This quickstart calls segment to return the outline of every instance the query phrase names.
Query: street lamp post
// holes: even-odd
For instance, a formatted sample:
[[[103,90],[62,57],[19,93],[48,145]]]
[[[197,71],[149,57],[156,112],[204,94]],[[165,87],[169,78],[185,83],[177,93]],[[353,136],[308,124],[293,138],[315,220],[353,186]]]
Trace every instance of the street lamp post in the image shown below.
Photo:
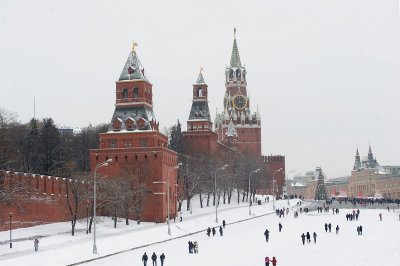
[[[10,222],[10,248],[12,248],[12,233],[11,235],[12,229],[12,219],[13,213],[10,212],[9,214]]]
[[[97,170],[102,167],[104,166],[108,166],[112,161],[112,159],[109,159],[105,162],[101,163],[96,166],[94,173],[94,192],[93,211],[93,215],[94,213],[93,220],[94,237],[93,242],[93,254],[97,254],[96,237],[96,178]]]
[[[275,180],[274,176],[276,172],[281,171],[282,171],[282,168],[278,168],[280,169],[275,170],[273,174],[273,192],[272,190],[273,196],[272,194],[273,198],[273,210],[275,210]]]
[[[170,185],[169,182],[169,175],[171,170],[178,169],[182,164],[183,163],[179,163],[178,165],[174,167],[169,169],[168,171],[167,178],[167,202],[168,216],[167,220],[168,230],[168,235],[172,236],[171,235],[170,223],[170,207],[169,190]]]
[[[216,181],[217,173],[220,169],[221,171],[225,169],[227,169],[225,168],[229,165],[224,165],[223,167],[216,169],[215,174],[214,172],[215,182],[214,186],[215,200],[215,207],[216,205],[215,214],[215,219],[216,223],[218,223],[217,210],[218,204],[217,200],[216,196],[217,198],[216,189]]]
[[[251,175],[258,172],[261,169],[259,168],[255,170],[254,170],[249,173],[249,192],[248,190],[249,196],[249,214],[251,217],[251,195],[250,191],[252,190],[250,190],[251,186],[250,185]]]
[[[89,205],[86,206],[87,214],[87,221],[86,234],[88,234],[88,213]]]

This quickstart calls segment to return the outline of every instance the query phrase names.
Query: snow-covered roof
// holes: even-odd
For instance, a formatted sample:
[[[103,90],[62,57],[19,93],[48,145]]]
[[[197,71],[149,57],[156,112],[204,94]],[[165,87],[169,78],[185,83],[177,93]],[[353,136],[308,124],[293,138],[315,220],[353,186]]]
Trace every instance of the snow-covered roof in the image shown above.
[[[142,80],[149,81],[147,77],[143,67],[136,53],[136,51],[132,51],[129,55],[125,65],[120,76],[119,81]]]

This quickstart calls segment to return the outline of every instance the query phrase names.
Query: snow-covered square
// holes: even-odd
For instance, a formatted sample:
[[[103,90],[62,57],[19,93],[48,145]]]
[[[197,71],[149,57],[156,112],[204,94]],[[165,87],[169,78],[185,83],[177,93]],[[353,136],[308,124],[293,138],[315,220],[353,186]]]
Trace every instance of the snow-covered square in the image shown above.
[[[83,265],[142,265],[142,255],[146,252],[149,257],[148,265],[151,265],[151,256],[154,251],[158,257],[163,253],[166,257],[164,265],[255,265],[265,265],[264,261],[265,257],[276,257],[277,265],[302,265],[306,266],[323,265],[349,265],[353,266],[370,265],[400,265],[400,223],[398,210],[374,209],[360,208],[360,216],[358,221],[346,221],[346,215],[354,209],[339,209],[339,214],[313,211],[299,214],[299,218],[294,218],[294,211],[308,206],[314,209],[323,203],[303,202],[302,206],[296,206],[297,200],[291,200],[289,207],[286,200],[276,201],[276,208],[290,208],[289,214],[282,218],[277,217],[272,209],[272,202],[267,203],[262,200],[262,205],[250,207],[253,215],[249,216],[249,203],[242,202],[238,206],[235,201],[229,205],[222,205],[218,210],[219,224],[215,223],[215,208],[211,206],[200,209],[194,201],[192,214],[188,211],[183,213],[183,221],[171,222],[172,236],[168,236],[166,224],[142,223],[138,226],[133,220],[129,226],[125,226],[122,218],[115,230],[110,217],[100,217],[97,234],[98,255],[92,254],[93,236],[85,234],[86,220],[80,220],[76,236],[70,236],[68,223],[49,224],[30,228],[14,230],[13,237],[17,239],[11,251],[8,247],[8,232],[1,232],[0,265],[68,265],[94,259]],[[301,234],[317,232],[317,241],[302,245]],[[188,241],[199,241],[199,254],[190,254],[188,250]],[[39,252],[34,252],[33,241],[34,236],[40,236]],[[206,231],[207,227],[215,227],[217,232],[215,236],[207,236]],[[218,229],[224,219],[227,224],[221,237]],[[332,223],[332,233],[325,232],[324,223]],[[265,242],[264,229],[270,230],[269,243]],[[356,229],[361,224],[363,228],[363,235],[358,235]],[[336,224],[340,227],[339,234],[335,233]],[[379,222],[379,213],[383,213],[383,220]],[[282,232],[278,230],[279,221],[282,225]]]

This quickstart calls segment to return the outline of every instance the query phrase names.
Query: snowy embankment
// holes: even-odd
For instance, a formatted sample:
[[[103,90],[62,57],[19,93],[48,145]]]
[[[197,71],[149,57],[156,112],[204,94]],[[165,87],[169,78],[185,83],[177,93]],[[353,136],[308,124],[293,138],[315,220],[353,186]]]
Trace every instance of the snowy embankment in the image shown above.
[[[86,235],[86,219],[82,219],[77,223],[75,236],[70,236],[70,223],[57,223],[13,230],[12,232],[13,244],[12,250],[8,247],[9,232],[0,232],[0,265],[43,265],[66,265],[96,258],[165,240],[183,236],[196,232],[204,230],[209,226],[217,226],[215,219],[215,206],[200,208],[196,199],[193,202],[193,212],[183,211],[183,222],[171,222],[172,237],[168,235],[166,223],[159,224],[149,223],[142,223],[138,226],[135,221],[130,221],[130,226],[125,226],[125,219],[119,219],[117,229],[113,228],[113,221],[108,217],[99,217],[97,228],[97,255],[92,254],[93,240],[93,234]],[[221,204],[218,208],[219,225],[224,218],[228,224],[252,217],[272,213],[272,200],[268,203],[263,201],[261,206],[252,205],[252,216],[249,216],[248,202],[240,202],[239,206],[234,197],[231,204]],[[35,237],[39,238],[39,252],[35,253],[33,249],[33,241]],[[283,206],[287,207],[287,201],[276,201],[276,207]],[[294,204],[299,200],[292,200],[290,204]]]

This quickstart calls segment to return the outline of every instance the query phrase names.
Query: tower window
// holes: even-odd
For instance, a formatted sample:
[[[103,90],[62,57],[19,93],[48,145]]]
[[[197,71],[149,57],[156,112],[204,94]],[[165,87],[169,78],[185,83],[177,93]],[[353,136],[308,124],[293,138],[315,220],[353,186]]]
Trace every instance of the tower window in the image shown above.
[[[199,97],[203,97],[202,88],[199,87],[197,90],[197,96]]]
[[[134,88],[133,89],[133,98],[138,98],[138,88],[136,87]]]
[[[123,88],[122,93],[122,98],[124,99],[128,98],[128,90],[125,88]]]
[[[116,147],[116,144],[113,140],[110,144],[110,148],[113,149],[117,148]]]
[[[238,68],[236,71],[236,77],[239,78],[241,77],[241,72]]]

